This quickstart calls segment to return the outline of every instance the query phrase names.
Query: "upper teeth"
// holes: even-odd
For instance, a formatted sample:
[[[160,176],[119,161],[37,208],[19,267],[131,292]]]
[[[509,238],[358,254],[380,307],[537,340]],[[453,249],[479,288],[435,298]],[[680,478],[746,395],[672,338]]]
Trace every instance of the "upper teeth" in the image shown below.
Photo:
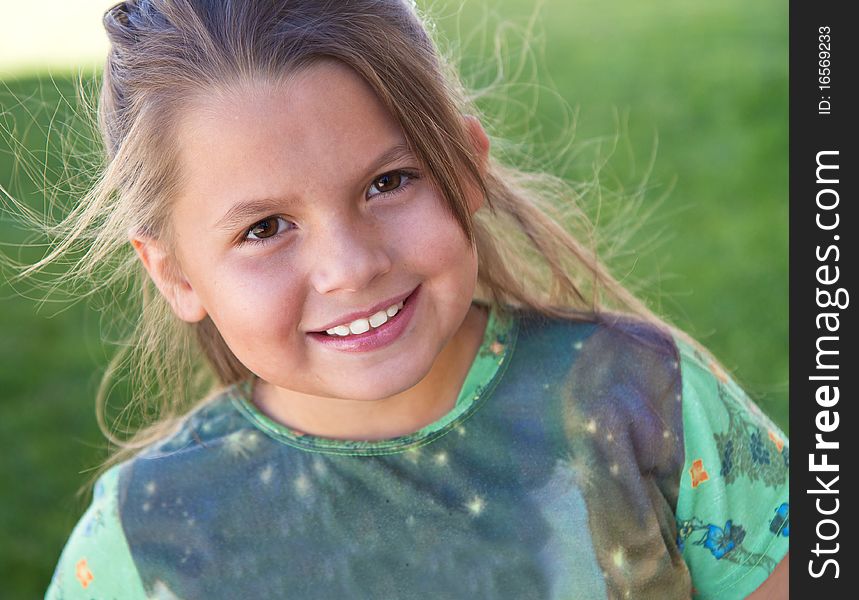
[[[396,315],[403,306],[404,301],[400,301],[399,303],[392,305],[385,310],[381,310],[367,318],[359,318],[347,324],[339,325],[325,331],[330,335],[344,336],[363,333],[372,328],[376,328],[384,324],[390,318]]]

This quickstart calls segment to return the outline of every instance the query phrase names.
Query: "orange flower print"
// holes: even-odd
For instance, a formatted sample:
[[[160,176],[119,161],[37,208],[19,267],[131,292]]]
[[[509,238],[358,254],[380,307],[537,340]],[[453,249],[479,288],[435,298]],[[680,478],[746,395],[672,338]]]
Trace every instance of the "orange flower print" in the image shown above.
[[[94,577],[88,567],[86,558],[82,558],[76,565],[76,576],[85,590],[92,581],[93,581]]]
[[[499,355],[504,350],[505,346],[496,340],[490,345],[490,350],[494,353],[492,354]]]
[[[721,383],[725,384],[728,380],[726,373],[722,370],[716,362],[711,360],[708,366],[711,371]]]
[[[782,452],[784,445],[783,440],[778,437],[778,435],[769,429],[768,434],[769,439],[773,442],[776,447],[778,452]]]
[[[704,468],[702,459],[696,459],[692,464],[690,472],[693,488],[697,488],[702,483],[708,480],[709,476],[707,472]]]

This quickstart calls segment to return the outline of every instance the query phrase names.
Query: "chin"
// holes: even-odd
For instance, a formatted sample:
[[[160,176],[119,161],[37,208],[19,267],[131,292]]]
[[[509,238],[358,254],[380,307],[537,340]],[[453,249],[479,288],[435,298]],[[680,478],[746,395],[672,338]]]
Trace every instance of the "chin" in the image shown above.
[[[413,364],[406,367],[399,367],[394,375],[384,373],[386,367],[378,367],[365,371],[362,377],[357,378],[346,375],[343,379],[350,381],[349,385],[325,395],[331,396],[335,394],[342,398],[360,401],[378,401],[402,393],[418,384],[429,372],[432,366],[431,360],[425,368],[418,368]]]
[[[358,401],[375,401],[382,400],[406,391],[419,383],[422,378],[421,376],[412,377],[403,377],[401,373],[396,379],[386,378],[382,381],[377,377],[345,389],[341,397]]]

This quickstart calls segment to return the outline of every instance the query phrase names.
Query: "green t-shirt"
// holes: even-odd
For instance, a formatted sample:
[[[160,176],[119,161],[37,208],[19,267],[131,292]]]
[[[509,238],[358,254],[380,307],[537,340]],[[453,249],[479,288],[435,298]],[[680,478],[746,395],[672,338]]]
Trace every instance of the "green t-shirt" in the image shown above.
[[[379,441],[342,441],[301,434],[267,418],[250,401],[251,381],[231,386],[189,416],[177,433],[108,471],[99,479],[92,502],[65,546],[46,597],[52,599],[385,598],[483,599],[628,598],[743,598],[760,585],[788,551],[788,440],[714,363],[700,351],[650,326],[625,318],[603,318],[597,322],[543,317],[529,310],[491,310],[481,346],[453,409],[438,421],[410,435]]]

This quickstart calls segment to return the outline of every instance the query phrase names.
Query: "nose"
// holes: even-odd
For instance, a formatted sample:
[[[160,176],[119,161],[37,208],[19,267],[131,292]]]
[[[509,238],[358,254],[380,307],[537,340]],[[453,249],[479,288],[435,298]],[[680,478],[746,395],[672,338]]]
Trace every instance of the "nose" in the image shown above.
[[[324,227],[324,231],[318,231],[315,248],[315,257],[311,259],[312,268],[311,283],[319,295],[337,291],[359,291],[365,288],[378,277],[390,271],[392,264],[391,256],[383,238],[374,227],[357,224],[354,220],[347,223],[337,224],[333,222]]]

